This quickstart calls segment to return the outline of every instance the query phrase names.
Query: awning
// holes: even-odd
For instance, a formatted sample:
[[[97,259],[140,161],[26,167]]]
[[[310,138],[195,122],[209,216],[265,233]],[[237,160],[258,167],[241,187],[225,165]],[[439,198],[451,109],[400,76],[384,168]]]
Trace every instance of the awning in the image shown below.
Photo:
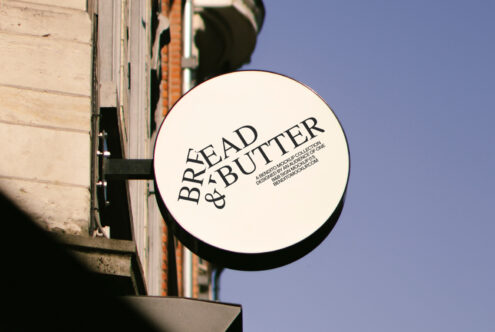
[[[203,332],[238,331],[242,331],[242,309],[240,305],[231,304],[209,301],[175,297],[132,296],[123,297],[133,307],[152,325],[159,331],[165,331],[176,332],[188,331],[192,332],[199,331]]]

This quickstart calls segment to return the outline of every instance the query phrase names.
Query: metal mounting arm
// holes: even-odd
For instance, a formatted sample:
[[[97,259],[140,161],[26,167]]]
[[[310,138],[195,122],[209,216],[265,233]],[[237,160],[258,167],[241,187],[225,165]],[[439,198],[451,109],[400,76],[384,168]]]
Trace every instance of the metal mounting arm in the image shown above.
[[[109,180],[127,180],[134,179],[149,180],[153,179],[153,159],[117,159],[103,158],[103,166],[102,175],[104,179]]]

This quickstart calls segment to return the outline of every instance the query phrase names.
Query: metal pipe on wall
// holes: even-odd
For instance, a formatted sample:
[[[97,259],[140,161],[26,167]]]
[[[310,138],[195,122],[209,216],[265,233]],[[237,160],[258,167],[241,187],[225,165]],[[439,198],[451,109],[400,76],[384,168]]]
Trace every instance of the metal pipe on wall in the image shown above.
[[[184,59],[190,59],[192,56],[192,45],[193,31],[192,27],[193,9],[192,0],[184,0],[183,19],[183,55]],[[192,297],[193,285],[193,270],[192,253],[184,246],[183,275],[183,288],[185,297]],[[184,67],[182,72],[183,94],[184,94],[191,89],[193,84],[192,79],[192,68]]]

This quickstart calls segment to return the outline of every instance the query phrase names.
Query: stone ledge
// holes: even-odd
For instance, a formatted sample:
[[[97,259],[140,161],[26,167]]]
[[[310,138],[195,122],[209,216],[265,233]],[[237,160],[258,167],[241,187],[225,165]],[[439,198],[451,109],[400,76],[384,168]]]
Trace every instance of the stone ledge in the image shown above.
[[[74,247],[79,247],[89,249],[96,249],[105,250],[109,252],[117,252],[129,254],[136,254],[136,247],[134,241],[111,239],[104,238],[98,237],[97,238],[78,236],[68,236],[64,234],[55,234],[54,236],[61,241],[67,245]]]
[[[115,295],[146,295],[147,293],[142,271],[137,254],[135,242],[133,241],[100,238],[96,238],[53,233],[54,238],[65,245],[83,264],[98,275],[107,282],[118,283],[122,285],[120,294]]]

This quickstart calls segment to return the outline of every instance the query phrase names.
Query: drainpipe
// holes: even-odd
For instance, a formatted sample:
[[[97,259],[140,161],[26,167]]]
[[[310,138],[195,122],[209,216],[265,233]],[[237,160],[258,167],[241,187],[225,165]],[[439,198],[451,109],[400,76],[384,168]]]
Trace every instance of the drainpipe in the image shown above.
[[[193,31],[192,27],[193,7],[192,0],[184,0],[183,19],[183,60],[189,61],[192,57],[192,45]],[[192,297],[193,283],[193,270],[192,253],[188,249],[184,247],[183,276],[184,297]],[[182,76],[183,88],[183,95],[192,88],[192,68],[189,66],[183,66]]]

